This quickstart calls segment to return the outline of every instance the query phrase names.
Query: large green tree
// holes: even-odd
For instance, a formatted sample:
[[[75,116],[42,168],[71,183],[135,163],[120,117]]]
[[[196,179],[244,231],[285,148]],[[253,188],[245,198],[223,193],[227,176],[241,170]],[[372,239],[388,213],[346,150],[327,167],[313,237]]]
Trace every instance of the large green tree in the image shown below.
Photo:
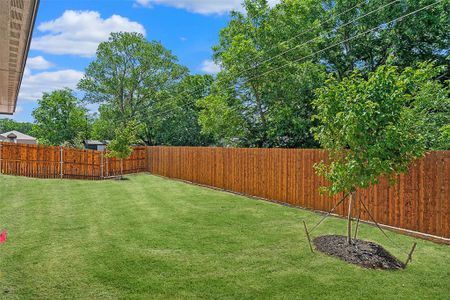
[[[114,126],[108,130],[113,133],[116,128],[125,126],[130,119],[134,119],[143,126],[143,130],[138,133],[141,139],[147,143],[151,143],[154,139],[153,132],[150,128],[152,119],[150,114],[162,99],[167,90],[173,89],[187,73],[187,69],[177,63],[176,57],[159,43],[154,41],[148,42],[142,34],[122,32],[118,33],[112,33],[108,41],[101,43],[98,48],[96,58],[86,69],[84,77],[77,86],[86,93],[84,99],[89,102],[100,104],[100,112],[101,126]],[[104,111],[108,116],[103,116]]]
[[[349,243],[351,238],[351,216],[354,194],[357,188],[367,188],[372,184],[376,184],[382,175],[394,181],[397,174],[405,172],[414,160],[424,155],[431,137],[441,135],[442,126],[426,126],[434,118],[425,107],[430,108],[442,100],[449,109],[449,89],[434,79],[440,70],[432,64],[421,63],[417,68],[408,67],[402,70],[388,62],[388,66],[381,66],[374,72],[369,73],[366,80],[360,71],[355,71],[348,77],[338,81],[334,75],[328,79],[324,87],[318,90],[318,97],[313,103],[317,113],[314,117],[319,123],[313,130],[315,138],[319,141],[321,146],[329,152],[330,160],[317,165],[317,172],[325,177],[331,184],[324,189],[333,194],[344,193],[349,195],[348,236]],[[434,131],[431,135],[428,130]]]
[[[248,146],[269,147],[273,146],[294,147],[304,146],[309,147],[316,145],[309,131],[310,126],[311,104],[314,89],[320,86],[325,78],[324,66],[308,61],[289,65],[281,69],[272,71],[287,61],[291,56],[272,58],[285,48],[278,49],[274,46],[288,36],[280,23],[282,18],[297,19],[297,30],[307,32],[306,37],[314,36],[313,22],[320,12],[320,3],[309,2],[310,10],[300,10],[296,4],[287,2],[284,6],[286,10],[284,14],[279,13],[279,8],[271,9],[266,0],[247,0],[243,2],[247,13],[233,12],[228,26],[221,30],[219,44],[214,47],[214,59],[222,67],[210,95],[198,103],[205,109],[201,112],[200,121],[204,131],[213,134],[227,143]],[[298,55],[309,55],[317,42],[316,42],[290,53]],[[226,129],[222,124],[228,124]]]
[[[333,73],[339,80],[358,69],[364,77],[385,63],[390,54],[394,55],[393,64],[403,69],[418,62],[431,60],[440,65],[449,65],[448,50],[450,31],[450,5],[448,1],[442,1],[427,9],[393,22],[397,18],[436,2],[432,0],[373,0],[369,1],[351,0],[285,0],[271,9],[265,0],[247,0],[243,2],[247,13],[234,12],[228,25],[221,30],[219,44],[214,47],[214,59],[222,68],[212,89],[211,95],[200,102],[203,108],[200,118],[203,130],[232,143],[248,146],[310,147],[316,145],[308,131],[313,126],[309,118],[313,112],[312,102],[315,88],[322,86],[327,73]],[[448,69],[437,75],[443,83],[449,75]],[[231,124],[225,129],[222,124]]]
[[[33,127],[32,134],[38,139],[39,143],[50,145],[60,145],[64,144],[73,146],[77,146],[81,140],[89,137],[90,133],[90,118],[87,112],[87,109],[80,105],[78,99],[75,97],[70,89],[64,89],[60,90],[56,90],[50,93],[44,93],[42,99],[38,100],[38,107],[32,113],[36,123]]]

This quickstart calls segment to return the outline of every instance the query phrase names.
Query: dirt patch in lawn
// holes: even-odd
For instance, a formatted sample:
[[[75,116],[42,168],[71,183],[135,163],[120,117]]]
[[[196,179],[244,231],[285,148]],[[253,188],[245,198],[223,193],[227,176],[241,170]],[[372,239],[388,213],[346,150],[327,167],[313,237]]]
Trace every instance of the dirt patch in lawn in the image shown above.
[[[333,256],[350,263],[358,265],[364,268],[398,270],[404,268],[404,264],[393,256],[381,246],[372,242],[354,239],[350,246],[347,242],[347,237],[336,235],[327,235],[315,238],[313,242],[317,250],[329,255]]]

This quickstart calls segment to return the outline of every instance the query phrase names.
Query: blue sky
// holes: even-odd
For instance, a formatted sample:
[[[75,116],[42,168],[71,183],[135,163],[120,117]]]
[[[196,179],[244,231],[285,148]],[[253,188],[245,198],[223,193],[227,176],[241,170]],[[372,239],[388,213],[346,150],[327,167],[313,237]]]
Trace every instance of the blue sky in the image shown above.
[[[41,0],[28,61],[18,101],[17,112],[12,118],[19,121],[33,121],[31,113],[37,104],[37,100],[43,92],[64,87],[74,88],[83,74],[83,70],[95,57],[95,49],[99,42],[106,40],[111,31],[138,31],[144,33],[147,39],[160,41],[178,57],[181,64],[185,65],[194,73],[217,73],[217,67],[210,61],[212,52],[211,47],[217,43],[219,30],[226,25],[229,19],[228,14],[230,10],[241,8],[240,0]]]

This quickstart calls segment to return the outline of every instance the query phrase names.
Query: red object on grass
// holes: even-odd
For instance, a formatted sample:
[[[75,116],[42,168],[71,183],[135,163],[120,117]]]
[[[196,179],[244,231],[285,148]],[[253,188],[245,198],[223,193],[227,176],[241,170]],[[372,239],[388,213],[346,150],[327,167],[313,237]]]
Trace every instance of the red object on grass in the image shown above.
[[[4,243],[6,240],[7,234],[6,230],[3,230],[0,235],[0,243]]]

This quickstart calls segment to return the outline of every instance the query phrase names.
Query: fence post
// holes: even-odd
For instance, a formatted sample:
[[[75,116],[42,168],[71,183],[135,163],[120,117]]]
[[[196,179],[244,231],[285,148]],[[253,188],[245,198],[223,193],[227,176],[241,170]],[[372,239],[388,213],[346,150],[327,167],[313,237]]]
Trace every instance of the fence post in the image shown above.
[[[148,146],[146,146],[146,171],[150,173],[150,147]]]
[[[4,173],[3,172],[2,167],[2,149],[3,149],[2,147],[3,145],[1,141],[0,143],[0,174]]]
[[[63,148],[64,147],[60,146],[60,177],[62,180],[63,176]]]
[[[102,151],[101,154],[101,164],[100,168],[101,172],[101,179],[105,178],[104,177],[104,151]]]

